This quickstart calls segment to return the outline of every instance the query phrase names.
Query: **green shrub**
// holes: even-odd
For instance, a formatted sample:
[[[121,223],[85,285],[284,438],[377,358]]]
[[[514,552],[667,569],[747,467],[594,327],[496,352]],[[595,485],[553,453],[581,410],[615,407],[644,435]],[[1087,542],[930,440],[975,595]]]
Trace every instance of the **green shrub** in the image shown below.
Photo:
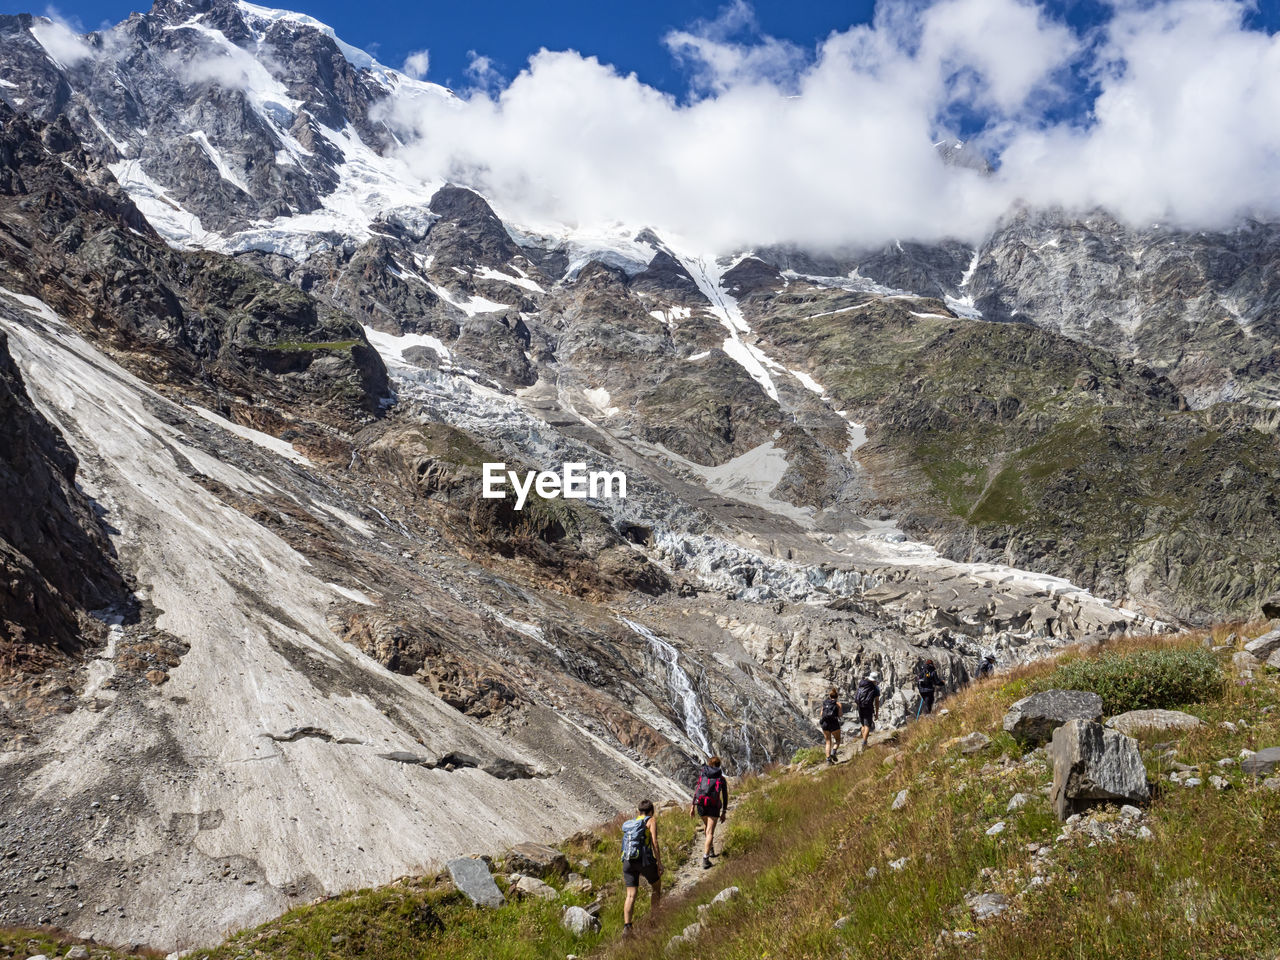
[[[1164,709],[1217,699],[1222,694],[1223,678],[1218,658],[1208,650],[1184,648],[1141,651],[1127,654],[1105,653],[1099,657],[1074,659],[1062,662],[1055,671],[1035,684],[1038,689],[1068,689],[1094,692],[1102,697],[1106,714],[1113,714],[1139,709]]]

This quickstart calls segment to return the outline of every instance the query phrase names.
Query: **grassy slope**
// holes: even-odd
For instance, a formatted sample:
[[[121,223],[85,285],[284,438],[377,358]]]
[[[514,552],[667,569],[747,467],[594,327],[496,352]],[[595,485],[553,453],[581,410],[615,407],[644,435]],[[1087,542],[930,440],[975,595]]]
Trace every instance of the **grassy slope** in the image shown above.
[[[709,932],[674,955],[711,960],[778,958],[983,956],[987,958],[1148,957],[1272,957],[1280,954],[1280,928],[1273,902],[1280,880],[1280,793],[1265,789],[1215,761],[1280,742],[1280,710],[1262,711],[1280,701],[1280,676],[1273,672],[1241,686],[1232,675],[1220,700],[1185,705],[1208,724],[1179,740],[1177,758],[1162,757],[1153,737],[1143,737],[1144,759],[1158,786],[1144,821],[1154,836],[1091,846],[1087,838],[1058,841],[1059,828],[1040,789],[1052,776],[1041,753],[1025,755],[999,727],[1008,705],[1044,680],[1053,665],[1040,664],[974,687],[945,702],[951,713],[910,726],[894,745],[876,748],[832,769],[817,763],[818,751],[803,751],[796,764],[734,784],[738,796],[724,834],[724,858],[683,897],[671,897],[656,916],[642,893],[635,939],[619,941],[621,899],[616,822],[564,846],[604,900],[603,933],[577,941],[558,926],[563,906],[591,898],[562,891],[558,902],[522,901],[495,911],[475,910],[441,878],[408,879],[379,890],[357,892],[306,906],[196,956],[211,960],[309,958],[558,958],[572,953],[624,960],[661,956],[669,938],[697,919],[697,906],[732,884],[742,895],[712,915]],[[661,814],[667,864],[673,873],[687,856],[692,821],[679,808]],[[980,924],[963,905],[967,892],[1009,895],[1014,907],[1004,919]],[[1161,780],[1173,760],[1200,767],[1205,786],[1185,788]],[[1020,896],[1033,873],[1028,843],[1051,847],[1045,883]],[[963,756],[952,740],[975,730],[992,736],[992,746],[976,756]],[[939,940],[941,931],[973,933],[975,940],[954,944]],[[1198,645],[1199,635],[1130,645]],[[1027,792],[1032,801],[1012,814],[1005,810],[1010,796]],[[1207,785],[1209,774],[1223,774],[1233,785],[1221,793]],[[906,808],[893,812],[890,803],[902,788],[910,791]],[[0,942],[18,946],[28,934],[10,932]],[[1232,731],[1217,724],[1243,718],[1249,726]],[[1008,828],[996,837],[984,831],[1002,819]],[[895,872],[888,864],[905,856],[906,866]]]

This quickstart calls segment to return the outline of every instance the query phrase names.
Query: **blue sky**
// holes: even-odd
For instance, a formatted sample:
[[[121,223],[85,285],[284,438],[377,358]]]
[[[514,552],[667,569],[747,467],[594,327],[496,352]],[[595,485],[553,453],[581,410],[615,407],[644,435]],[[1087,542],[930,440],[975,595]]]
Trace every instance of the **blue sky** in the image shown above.
[[[357,5],[345,0],[264,0],[264,5],[296,9],[331,25],[343,39],[374,54],[387,65],[399,67],[411,52],[427,49],[431,58],[427,79],[453,87],[468,87],[467,69],[474,55],[486,56],[500,77],[510,80],[540,48],[576,51],[614,66],[624,73],[635,72],[643,83],[682,97],[690,91],[687,67],[676,61],[662,41],[668,33],[712,19],[726,8],[726,0],[649,0],[640,4],[607,0],[554,0],[532,3],[527,0],[471,0],[465,3],[411,0],[365,0]],[[801,2],[752,2],[758,34],[791,42],[810,50],[831,33],[872,19],[875,0],[805,0]],[[140,6],[138,0],[55,0],[51,7],[0,0],[0,7],[10,12],[55,12],[85,31],[118,22]],[[1047,0],[1040,7],[1080,32],[1107,18],[1108,6],[1099,0]],[[1280,28],[1280,0],[1257,0],[1251,25],[1273,32]],[[1064,106],[1069,111],[1087,107],[1087,87],[1080,87],[1081,100]],[[751,40],[743,30],[736,39]]]

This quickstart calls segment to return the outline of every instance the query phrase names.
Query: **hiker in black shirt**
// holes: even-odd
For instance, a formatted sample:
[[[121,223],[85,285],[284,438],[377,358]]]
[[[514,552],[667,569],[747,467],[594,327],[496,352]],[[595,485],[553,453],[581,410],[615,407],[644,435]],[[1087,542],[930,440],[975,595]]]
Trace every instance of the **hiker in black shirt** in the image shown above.
[[[837,700],[838,692],[835,687],[831,687],[822,703],[819,724],[824,736],[826,755],[826,762],[831,763],[838,762],[838,752],[841,742],[841,727],[844,709],[842,704]]]
[[[712,865],[710,858],[713,854],[713,842],[717,820],[722,823],[726,818],[729,799],[726,780],[721,769],[721,759],[717,756],[711,756],[701,768],[694,792],[694,799],[690,809],[690,816],[699,816],[703,822],[705,838],[703,867],[709,869]]]
[[[927,659],[925,665],[917,676],[917,688],[921,698],[921,711],[927,714],[932,712],[935,697],[942,684],[939,678],[934,660]]]

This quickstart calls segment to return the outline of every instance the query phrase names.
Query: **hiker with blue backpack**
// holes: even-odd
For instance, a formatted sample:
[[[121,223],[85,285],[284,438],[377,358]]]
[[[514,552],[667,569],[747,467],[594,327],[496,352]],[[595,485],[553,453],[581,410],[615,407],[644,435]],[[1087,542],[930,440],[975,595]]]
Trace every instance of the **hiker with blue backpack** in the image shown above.
[[[656,909],[662,898],[661,876],[663,872],[653,803],[647,799],[638,804],[638,816],[624,823],[622,829],[622,857],[624,885],[626,889],[623,909],[624,935],[631,933],[633,910],[641,876],[648,881],[651,891],[651,909]]]
[[[704,869],[712,867],[713,843],[717,821],[724,822],[726,818],[729,799],[726,780],[721,767],[721,759],[717,756],[712,756],[702,765],[694,792],[694,799],[690,809],[690,816],[698,816],[702,819],[705,838],[703,864]]]
[[[841,742],[841,725],[843,721],[844,708],[837,698],[839,693],[835,687],[831,687],[821,706],[819,725],[824,735],[826,758],[827,763],[838,763],[838,752]]]
[[[875,728],[874,722],[878,712],[881,694],[879,684],[880,676],[878,672],[872,671],[859,684],[855,694],[855,704],[858,710],[862,741],[861,746],[862,751],[867,748],[869,735]]]

